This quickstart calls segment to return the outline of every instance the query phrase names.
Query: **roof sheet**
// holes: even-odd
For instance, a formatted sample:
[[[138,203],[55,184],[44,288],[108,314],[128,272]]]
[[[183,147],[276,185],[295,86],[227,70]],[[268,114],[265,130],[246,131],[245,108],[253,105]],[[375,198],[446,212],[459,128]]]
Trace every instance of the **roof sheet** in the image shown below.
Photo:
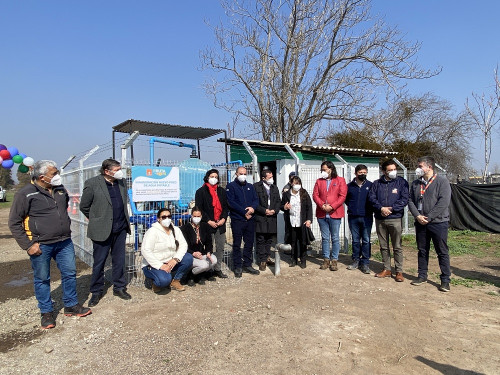
[[[113,127],[113,130],[117,132],[130,133],[137,131],[142,135],[170,138],[191,139],[198,140],[207,138],[224,132],[225,130],[200,127],[194,127],[179,125],[152,122],[129,119]]]
[[[397,155],[397,152],[382,150],[371,150],[354,148],[350,148],[339,146],[321,146],[298,144],[292,143],[288,145],[295,151],[305,151],[323,153],[331,154],[334,153],[356,155],[374,156]],[[252,140],[233,138],[228,138],[217,140],[222,142],[226,141],[228,145],[239,145],[243,143],[243,141],[247,141],[249,145],[253,145],[261,147],[272,148],[283,148],[286,143],[272,142],[256,140]]]

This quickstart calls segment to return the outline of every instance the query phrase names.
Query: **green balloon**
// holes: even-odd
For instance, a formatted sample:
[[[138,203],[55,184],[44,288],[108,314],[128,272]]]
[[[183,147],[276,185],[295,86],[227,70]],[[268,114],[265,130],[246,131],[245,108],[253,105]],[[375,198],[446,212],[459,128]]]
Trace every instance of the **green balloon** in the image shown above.
[[[11,159],[15,162],[13,163],[21,164],[23,161],[23,157],[20,155],[16,155]]]
[[[22,173],[25,173],[29,171],[29,167],[28,167],[24,165],[20,165],[18,168],[18,171]]]

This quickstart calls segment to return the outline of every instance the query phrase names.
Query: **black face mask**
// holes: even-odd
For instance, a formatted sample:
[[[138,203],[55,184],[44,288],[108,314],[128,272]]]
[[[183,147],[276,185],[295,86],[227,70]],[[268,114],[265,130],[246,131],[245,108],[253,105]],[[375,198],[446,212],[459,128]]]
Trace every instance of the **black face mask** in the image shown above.
[[[362,175],[358,175],[357,178],[361,181],[365,181],[367,177],[367,175],[365,174],[360,174]]]

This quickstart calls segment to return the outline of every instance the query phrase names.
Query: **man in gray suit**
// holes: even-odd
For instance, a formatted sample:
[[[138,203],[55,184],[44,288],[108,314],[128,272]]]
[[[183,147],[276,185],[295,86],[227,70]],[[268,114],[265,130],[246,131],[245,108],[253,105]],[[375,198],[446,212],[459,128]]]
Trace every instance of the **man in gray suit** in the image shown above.
[[[123,179],[124,175],[119,162],[113,159],[105,159],[102,164],[100,175],[89,179],[85,183],[80,204],[80,210],[89,220],[87,235],[93,242],[93,268],[90,288],[91,296],[88,305],[92,307],[98,304],[103,295],[104,283],[104,267],[108,255],[111,250],[112,264],[113,294],[125,300],[131,299],[130,295],[126,290],[126,280],[124,271],[125,261],[125,242],[127,234],[131,234],[127,203],[127,189]]]

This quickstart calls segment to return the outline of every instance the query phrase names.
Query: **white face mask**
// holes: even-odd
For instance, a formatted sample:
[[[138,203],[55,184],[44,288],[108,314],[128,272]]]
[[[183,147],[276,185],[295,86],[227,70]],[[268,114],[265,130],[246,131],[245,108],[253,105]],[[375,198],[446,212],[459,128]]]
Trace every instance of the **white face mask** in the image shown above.
[[[246,180],[247,176],[245,175],[238,175],[237,177],[238,181],[242,183],[245,182],[246,182]]]
[[[209,178],[208,181],[211,186],[212,184],[212,186],[217,184],[218,183],[218,179],[213,177],[211,178]]]
[[[321,171],[321,178],[326,179],[330,176],[329,175],[326,171]]]
[[[171,219],[170,218],[166,218],[166,219],[161,220],[161,225],[164,227],[170,227],[171,223]]]
[[[274,179],[272,178],[269,179],[264,181],[269,185],[272,185],[274,183]]]
[[[197,225],[201,222],[201,217],[192,217],[191,219],[194,224]]]
[[[54,186],[58,186],[62,185],[62,179],[60,175],[58,174],[54,176],[53,176],[50,182],[51,185]]]
[[[299,184],[295,184],[297,185],[293,185],[293,190],[297,192],[301,189],[301,185]]]
[[[397,170],[393,170],[395,171],[391,171],[388,173],[388,177],[391,179],[395,179],[397,176]]]
[[[416,177],[418,178],[422,177],[425,173],[422,168],[417,168],[415,171]]]
[[[112,177],[118,180],[122,179],[124,178],[124,174],[122,170],[121,169],[119,170],[118,171],[114,173]]]

